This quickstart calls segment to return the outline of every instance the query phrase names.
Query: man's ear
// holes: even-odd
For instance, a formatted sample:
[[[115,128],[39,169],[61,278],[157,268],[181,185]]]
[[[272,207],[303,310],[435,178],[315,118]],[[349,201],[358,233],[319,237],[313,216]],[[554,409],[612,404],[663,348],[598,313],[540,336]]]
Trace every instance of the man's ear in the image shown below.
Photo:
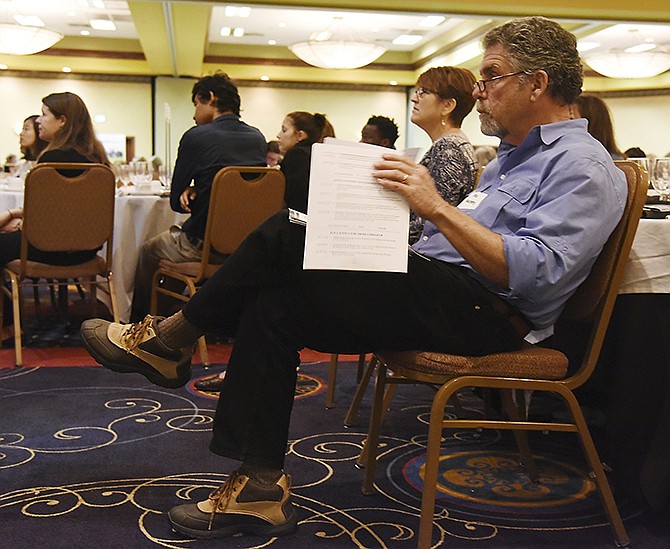
[[[547,92],[549,79],[548,74],[543,70],[538,70],[531,76],[531,100],[536,100]]]
[[[217,96],[211,91],[210,90],[209,102],[208,100],[208,105],[212,106],[216,106],[216,104],[218,100]]]

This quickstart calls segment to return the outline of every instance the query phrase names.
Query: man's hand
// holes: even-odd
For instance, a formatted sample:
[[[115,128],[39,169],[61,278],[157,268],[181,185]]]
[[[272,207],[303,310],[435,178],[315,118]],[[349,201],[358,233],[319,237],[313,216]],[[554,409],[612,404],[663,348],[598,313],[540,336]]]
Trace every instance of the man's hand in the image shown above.
[[[191,212],[190,207],[190,202],[196,198],[197,194],[193,187],[187,187],[180,196],[180,204],[182,208],[185,212],[189,213]]]
[[[408,158],[395,154],[383,154],[383,160],[375,164],[373,175],[381,186],[401,195],[415,213],[425,219],[432,220],[438,211],[447,204],[439,194],[434,181],[425,167],[415,163]]]

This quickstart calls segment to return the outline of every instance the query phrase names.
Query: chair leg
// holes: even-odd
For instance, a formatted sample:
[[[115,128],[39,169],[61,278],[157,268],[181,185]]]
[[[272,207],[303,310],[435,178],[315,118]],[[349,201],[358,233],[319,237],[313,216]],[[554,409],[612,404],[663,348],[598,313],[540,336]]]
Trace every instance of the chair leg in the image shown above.
[[[351,403],[344,421],[344,425],[347,427],[351,427],[354,423],[361,403],[368,386],[370,378],[379,360],[373,355],[364,370],[359,380],[359,383],[353,399]]]
[[[16,367],[22,367],[22,341],[21,318],[21,296],[20,279],[16,276],[11,276],[11,283],[14,323],[15,360]]]
[[[513,434],[519,450],[520,456],[520,460],[531,482],[535,483],[539,481],[539,475],[536,464],[532,456],[528,440],[528,432],[520,430],[513,430]],[[510,419],[515,422],[526,420],[525,407],[525,399],[522,391],[517,392],[522,402],[516,403],[513,398],[512,390],[501,390],[501,396],[503,405]]]
[[[326,396],[325,403],[326,408],[331,409],[334,405],[334,399],[335,387],[339,354],[330,354],[329,370],[328,383]]]
[[[630,542],[609,484],[582,411],[572,391],[566,388],[561,394],[566,402],[572,414],[583,449],[591,470],[591,475],[595,482],[604,508],[608,517],[617,547],[629,548]]]
[[[357,383],[361,383],[360,382],[362,378],[367,360],[366,359],[367,357],[365,353],[360,353],[359,356],[357,370]]]
[[[205,337],[203,334],[198,340],[198,345],[200,356],[202,362],[204,367],[206,368],[210,366],[210,362],[207,348],[206,343]]]
[[[362,491],[365,495],[371,495],[374,491],[374,479],[380,430],[383,417],[384,400],[386,373],[387,367],[380,361],[377,368],[373,405],[371,413],[367,438],[364,444],[361,454],[358,459],[359,464],[364,465],[365,469]]]
[[[41,306],[39,292],[38,279],[31,279],[32,284],[33,288],[33,295],[34,307],[35,313],[38,318],[41,318]]]

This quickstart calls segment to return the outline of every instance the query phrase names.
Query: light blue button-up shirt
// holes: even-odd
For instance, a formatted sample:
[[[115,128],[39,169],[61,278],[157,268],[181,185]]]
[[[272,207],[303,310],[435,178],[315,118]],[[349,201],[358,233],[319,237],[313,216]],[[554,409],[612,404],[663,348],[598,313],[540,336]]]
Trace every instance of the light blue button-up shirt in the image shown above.
[[[497,158],[487,165],[476,191],[485,194],[474,209],[461,209],[481,224],[502,235],[509,276],[509,288],[502,288],[485,279],[472,269],[448,240],[432,223],[426,222],[422,236],[412,248],[426,256],[465,267],[487,288],[520,310],[538,331],[554,324],[568,299],[585,279],[603,246],[622,214],[627,194],[627,186],[623,172],[617,168],[603,146],[587,133],[587,122],[584,118],[534,127],[520,146],[501,143]]]

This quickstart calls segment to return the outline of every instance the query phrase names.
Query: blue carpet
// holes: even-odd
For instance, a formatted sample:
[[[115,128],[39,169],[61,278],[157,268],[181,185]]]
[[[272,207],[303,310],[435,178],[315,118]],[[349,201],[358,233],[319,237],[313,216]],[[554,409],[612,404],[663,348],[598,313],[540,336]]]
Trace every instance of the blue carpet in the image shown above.
[[[172,531],[164,514],[174,505],[204,499],[237,464],[207,451],[216,398],[196,391],[191,384],[179,390],[164,390],[135,375],[121,375],[96,367],[0,369],[0,542],[3,547],[88,548],[149,547],[328,548],[381,548],[398,549],[416,547],[426,421],[432,390],[423,386],[401,386],[385,422],[382,457],[377,470],[378,494],[366,497],[360,493],[362,474],[354,465],[364,439],[369,402],[364,401],[358,426],[347,430],[341,426],[355,388],[355,364],[340,364],[335,408],[324,409],[324,381],[327,377],[326,363],[302,364],[285,470],[291,475],[300,524],[297,534],[277,539],[242,536],[221,540],[190,540]],[[494,431],[482,432],[446,432],[434,537],[435,546],[454,548],[609,548],[614,546],[599,500],[588,477],[575,437],[537,434],[530,439],[542,477],[538,485],[530,485],[517,466],[510,440]],[[670,534],[643,510],[614,488],[634,548],[670,548]],[[469,413],[478,414],[482,403],[473,394],[464,394],[462,404]],[[194,368],[194,380],[221,369]]]

